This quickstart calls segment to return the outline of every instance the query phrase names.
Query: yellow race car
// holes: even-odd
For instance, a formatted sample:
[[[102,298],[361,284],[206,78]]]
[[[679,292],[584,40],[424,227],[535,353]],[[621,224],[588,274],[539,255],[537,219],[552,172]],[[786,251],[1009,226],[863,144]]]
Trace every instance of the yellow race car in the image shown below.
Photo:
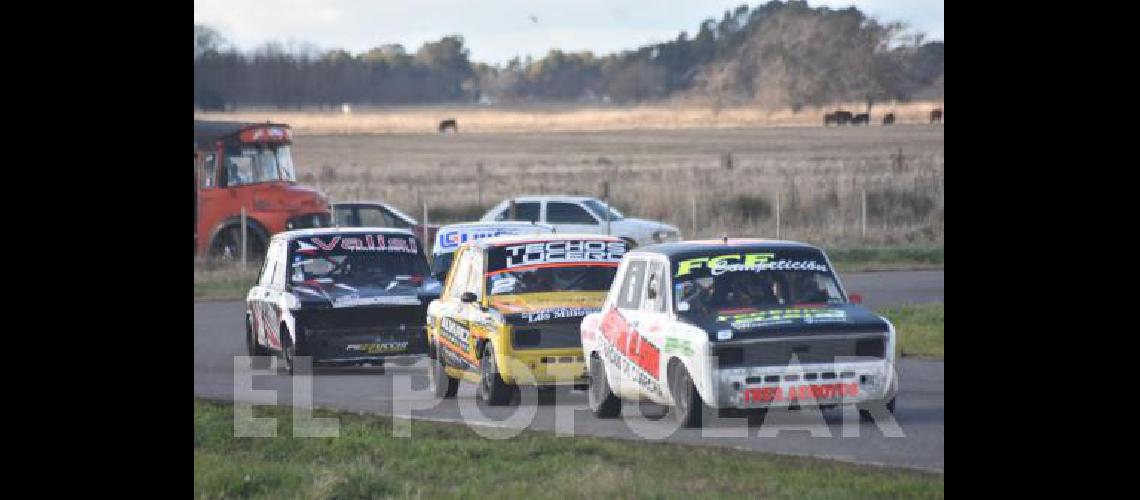
[[[430,304],[427,311],[427,330],[432,390],[440,397],[454,397],[461,379],[478,384],[478,397],[491,405],[507,404],[518,385],[554,386],[584,384],[586,373],[580,337],[580,325],[583,317],[599,310],[609,290],[616,270],[627,248],[625,243],[617,237],[583,234],[546,234],[501,236],[468,242],[456,252],[442,295]]]

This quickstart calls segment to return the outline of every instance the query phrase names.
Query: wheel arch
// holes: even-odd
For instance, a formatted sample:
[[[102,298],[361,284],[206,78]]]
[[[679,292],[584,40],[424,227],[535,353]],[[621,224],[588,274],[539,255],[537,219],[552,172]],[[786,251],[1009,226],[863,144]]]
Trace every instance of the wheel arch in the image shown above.
[[[218,236],[225,230],[234,227],[240,227],[241,223],[241,216],[232,216],[222,220],[211,230],[207,246],[207,254],[213,246]],[[246,225],[252,230],[263,240],[264,244],[268,247],[271,235],[265,225],[256,218],[251,216],[247,215],[246,220]]]

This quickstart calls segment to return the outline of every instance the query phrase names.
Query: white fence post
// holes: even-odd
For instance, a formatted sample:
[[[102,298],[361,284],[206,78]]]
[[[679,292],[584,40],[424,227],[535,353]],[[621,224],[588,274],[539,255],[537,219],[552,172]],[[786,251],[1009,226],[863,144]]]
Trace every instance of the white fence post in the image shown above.
[[[780,239],[781,211],[780,197],[777,193],[776,200],[776,239]]]
[[[867,208],[867,196],[866,191],[864,188],[862,191],[861,218],[861,235],[862,239],[866,239]]]

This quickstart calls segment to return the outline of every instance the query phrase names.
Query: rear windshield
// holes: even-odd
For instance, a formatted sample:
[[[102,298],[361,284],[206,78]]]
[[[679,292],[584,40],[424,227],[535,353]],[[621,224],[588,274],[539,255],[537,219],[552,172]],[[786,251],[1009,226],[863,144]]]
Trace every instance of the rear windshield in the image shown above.
[[[758,308],[810,304],[843,303],[845,299],[840,291],[838,282],[821,252],[809,249],[728,252],[722,251],[707,255],[688,255],[674,259],[672,265],[674,308],[680,314],[709,314],[723,309]]]
[[[488,250],[487,275],[487,288],[489,295],[502,295],[567,291],[609,291],[617,267],[626,250],[624,243],[601,240],[565,240],[559,241],[524,243],[494,247]]]
[[[420,244],[415,237],[401,234],[367,234],[356,233],[348,235],[325,235],[299,238],[291,242],[289,284],[336,283],[355,287],[364,286],[389,287],[403,283],[418,286],[430,272]]]

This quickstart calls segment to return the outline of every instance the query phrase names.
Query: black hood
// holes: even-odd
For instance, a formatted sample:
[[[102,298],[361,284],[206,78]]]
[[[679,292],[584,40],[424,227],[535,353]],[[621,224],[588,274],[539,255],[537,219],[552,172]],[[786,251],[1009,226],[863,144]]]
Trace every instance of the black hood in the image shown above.
[[[427,305],[430,301],[439,297],[441,289],[439,281],[427,276],[420,282],[401,280],[394,280],[386,285],[376,285],[358,286],[329,282],[309,281],[292,285],[291,292],[299,301],[302,308],[359,307],[405,305]]]
[[[777,307],[721,310],[712,314],[695,315],[679,314],[682,319],[703,329],[708,333],[711,341],[718,340],[718,331],[732,329],[731,340],[738,340],[770,337],[807,336],[842,333],[886,333],[889,329],[888,323],[870,310],[855,304],[830,304],[832,305]]]

